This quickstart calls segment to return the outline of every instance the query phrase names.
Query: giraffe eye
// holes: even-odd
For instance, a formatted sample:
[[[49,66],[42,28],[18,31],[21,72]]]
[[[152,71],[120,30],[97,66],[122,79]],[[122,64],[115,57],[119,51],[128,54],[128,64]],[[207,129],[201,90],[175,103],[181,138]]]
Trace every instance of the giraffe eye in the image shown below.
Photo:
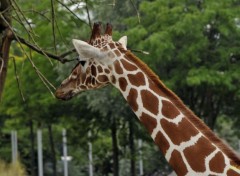
[[[83,67],[85,65],[86,61],[80,61],[80,63]]]

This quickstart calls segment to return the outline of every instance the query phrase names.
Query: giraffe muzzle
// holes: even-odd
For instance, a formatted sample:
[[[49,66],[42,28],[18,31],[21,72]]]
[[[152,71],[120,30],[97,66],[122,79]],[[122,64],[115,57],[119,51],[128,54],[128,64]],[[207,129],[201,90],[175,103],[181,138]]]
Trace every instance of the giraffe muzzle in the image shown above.
[[[65,100],[70,100],[74,95],[73,91],[70,91],[66,93],[65,92],[58,89],[57,90],[55,93],[55,97],[58,99],[64,100],[67,101]]]

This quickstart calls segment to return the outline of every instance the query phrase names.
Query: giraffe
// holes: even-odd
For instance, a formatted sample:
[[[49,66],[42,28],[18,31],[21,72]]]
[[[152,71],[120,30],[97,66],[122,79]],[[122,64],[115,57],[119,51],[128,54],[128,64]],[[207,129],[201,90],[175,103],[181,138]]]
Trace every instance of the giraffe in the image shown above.
[[[234,176],[240,175],[240,160],[233,150],[225,144],[187,107],[183,103],[178,96],[168,89],[153,71],[144,63],[127,49],[127,37],[125,36],[115,43],[112,39],[112,26],[108,23],[104,35],[101,34],[101,23],[95,23],[93,29],[91,37],[88,43],[80,40],[73,39],[73,44],[79,56],[79,62],[73,69],[69,77],[65,79],[57,90],[55,94],[57,98],[65,100],[70,99],[82,91],[96,89],[111,84],[117,88],[122,94],[139,120],[146,128],[155,143],[164,155],[166,159],[178,175],[186,175],[190,176],[197,175],[212,175],[223,176],[227,175]]]

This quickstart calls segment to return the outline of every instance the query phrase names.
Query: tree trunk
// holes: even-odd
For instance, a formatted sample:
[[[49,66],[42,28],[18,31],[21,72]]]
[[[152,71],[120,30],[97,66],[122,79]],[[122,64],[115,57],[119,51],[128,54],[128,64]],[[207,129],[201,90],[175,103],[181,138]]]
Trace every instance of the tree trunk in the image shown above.
[[[119,153],[118,148],[117,133],[117,128],[115,119],[113,117],[113,121],[111,129],[112,141],[113,158],[113,174],[114,176],[118,176],[119,174],[119,161],[118,159],[119,155],[118,157]]]
[[[34,136],[34,132],[33,121],[30,119],[29,123],[30,127],[30,133],[31,149],[31,166],[30,168],[31,176],[35,176],[36,175],[35,171],[36,167],[35,162],[35,155],[34,144],[35,146],[34,139],[35,139]]]
[[[1,0],[0,7],[0,101],[1,103],[2,94],[6,78],[7,72],[8,63],[9,57],[9,51],[12,39],[13,39],[13,34],[9,27],[10,23],[11,25],[11,20],[10,1],[8,0]]]
[[[135,153],[134,138],[134,125],[132,120],[130,118],[129,123],[129,139],[130,151],[131,167],[131,171],[130,175],[132,176],[136,176],[135,161]]]
[[[50,124],[48,125],[49,139],[51,151],[52,166],[53,172],[53,176],[57,176],[56,160],[56,155],[54,143],[52,129],[52,125]]]

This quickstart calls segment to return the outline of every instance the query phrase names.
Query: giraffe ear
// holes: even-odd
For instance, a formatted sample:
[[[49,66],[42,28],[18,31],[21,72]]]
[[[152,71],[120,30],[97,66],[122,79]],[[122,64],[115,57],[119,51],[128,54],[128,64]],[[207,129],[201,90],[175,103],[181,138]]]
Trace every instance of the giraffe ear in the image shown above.
[[[86,42],[80,40],[74,39],[72,41],[75,48],[81,59],[82,58],[101,58],[105,55],[100,51],[100,49],[95,47],[91,45]]]
[[[121,43],[125,50],[126,48],[127,50],[127,36],[124,36],[120,38],[118,42]]]

